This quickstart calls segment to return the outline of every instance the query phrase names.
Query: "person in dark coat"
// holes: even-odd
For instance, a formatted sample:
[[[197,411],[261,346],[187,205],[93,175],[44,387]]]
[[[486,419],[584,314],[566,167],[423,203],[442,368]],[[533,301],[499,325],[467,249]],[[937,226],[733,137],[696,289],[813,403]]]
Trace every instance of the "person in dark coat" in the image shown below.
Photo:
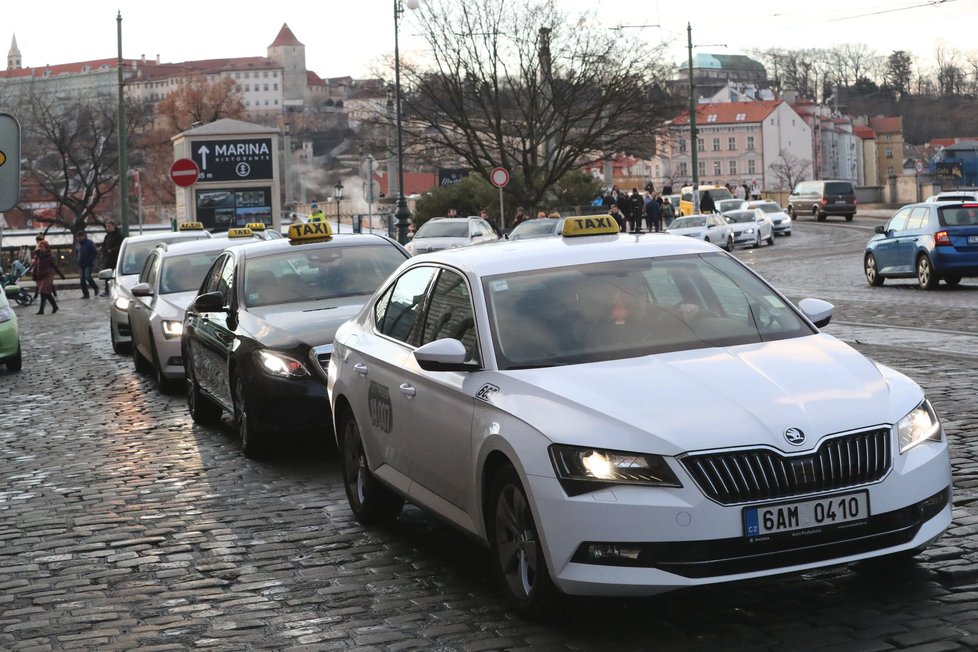
[[[44,314],[46,303],[50,302],[52,309],[52,314],[57,312],[59,308],[54,297],[54,277],[57,273],[63,280],[65,276],[56,263],[48,242],[43,239],[38,241],[33,260],[33,274],[41,300],[40,307],[37,314]]]
[[[626,227],[626,221],[625,216],[621,213],[617,204],[611,204],[609,211],[609,215],[615,219],[619,227],[619,231],[625,232]]]
[[[637,188],[633,188],[632,192],[629,196],[628,213],[627,217],[630,231],[635,232],[641,231],[644,205],[642,197],[638,192]]]
[[[647,230],[650,232],[654,231],[658,233],[661,229],[661,198],[655,196],[652,200],[645,204],[645,218]]]
[[[103,264],[105,268],[115,269],[116,267],[123,237],[115,221],[111,220],[107,220],[105,224],[106,233],[101,246],[101,253]],[[109,281],[106,279],[104,289],[101,296],[108,296],[109,288]]]
[[[83,230],[76,233],[76,240],[75,249],[76,261],[79,271],[79,282],[83,298],[90,298],[89,286],[97,297],[99,289],[92,276],[92,271],[98,255],[98,250],[94,242],[87,237],[87,233]]]
[[[715,203],[710,193],[705,191],[701,193],[700,206],[700,214],[715,213]]]

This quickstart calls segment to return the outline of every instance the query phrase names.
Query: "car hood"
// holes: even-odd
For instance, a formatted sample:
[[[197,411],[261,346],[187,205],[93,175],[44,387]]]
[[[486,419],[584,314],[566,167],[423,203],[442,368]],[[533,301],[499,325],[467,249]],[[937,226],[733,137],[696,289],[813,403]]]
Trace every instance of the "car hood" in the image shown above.
[[[332,342],[337,328],[348,319],[356,316],[369,296],[356,297],[357,302],[350,304],[350,298],[313,301],[253,308],[241,312],[241,325],[266,346],[272,348],[291,348],[299,341],[310,347]]]
[[[892,370],[878,366],[831,335],[819,334],[801,338],[726,348],[712,348],[590,364],[506,372],[493,402],[559,443],[676,455],[683,452],[728,447],[765,445],[791,452],[813,448],[819,438],[834,433],[891,423],[903,417],[923,399],[923,392],[913,381]],[[787,428],[800,428],[807,436],[802,447],[787,444],[784,434]]]
[[[470,244],[469,238],[451,237],[432,237],[430,238],[414,238],[411,242],[415,252],[422,251],[435,251],[449,248],[466,246]]]
[[[197,291],[187,291],[189,292],[172,293],[160,295],[156,304],[153,309],[158,315],[165,319],[175,319],[182,320],[186,311],[189,306],[197,296]]]
[[[688,236],[698,236],[703,234],[707,231],[707,227],[703,226],[701,227],[692,227],[671,229],[667,229],[666,232],[672,234]]]

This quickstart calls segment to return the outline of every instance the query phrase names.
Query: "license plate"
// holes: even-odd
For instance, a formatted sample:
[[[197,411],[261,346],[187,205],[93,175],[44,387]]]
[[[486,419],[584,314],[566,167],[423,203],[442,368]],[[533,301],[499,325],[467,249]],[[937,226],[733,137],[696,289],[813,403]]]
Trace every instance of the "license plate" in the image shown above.
[[[766,506],[747,508],[743,512],[745,536],[750,537],[787,532],[805,529],[826,527],[864,519],[870,516],[867,491],[852,494],[842,495],[825,498]]]
[[[842,204],[846,203],[845,200],[839,199],[834,201],[836,202],[834,203],[838,204]]]
[[[978,244],[978,235],[971,235],[969,236],[968,237],[968,244]]]

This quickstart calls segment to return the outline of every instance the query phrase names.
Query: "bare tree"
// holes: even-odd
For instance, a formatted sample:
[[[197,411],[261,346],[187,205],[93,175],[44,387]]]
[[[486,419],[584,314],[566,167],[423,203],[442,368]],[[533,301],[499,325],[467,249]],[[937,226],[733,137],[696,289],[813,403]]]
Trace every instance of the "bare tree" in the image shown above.
[[[21,97],[22,107],[24,152],[31,152],[25,172],[51,200],[60,205],[52,219],[54,224],[66,227],[73,232],[83,229],[88,224],[102,224],[101,213],[112,206],[118,181],[118,103],[116,98],[104,95],[82,101],[78,97],[65,98],[32,86]],[[144,123],[147,113],[141,104],[129,103],[127,107],[127,139]],[[67,209],[71,217],[63,216],[60,207]]]
[[[955,62],[957,51],[948,49],[942,45],[936,48],[935,58],[937,69],[937,82],[938,92],[944,96],[958,95],[964,91],[965,75],[962,69]]]
[[[768,166],[775,176],[779,190],[790,190],[794,188],[798,182],[805,180],[806,176],[811,173],[812,165],[812,161],[807,159],[802,159],[782,149],[779,153],[779,158],[773,163]]]
[[[836,82],[842,86],[851,86],[861,79],[870,77],[871,73],[878,65],[879,57],[876,52],[863,43],[858,44],[845,44],[828,49],[828,58],[832,62],[835,73]]]
[[[509,168],[512,178],[507,189],[522,205],[537,205],[562,176],[585,160],[611,150],[647,157],[654,153],[654,138],[681,107],[662,91],[669,70],[657,51],[596,26],[592,16],[584,15],[570,21],[558,11],[554,0],[541,3],[531,0],[486,0],[474,3],[460,0],[439,0],[425,3],[416,15],[422,35],[430,49],[430,57],[423,64],[407,63],[402,66],[406,89],[403,112],[405,141],[413,151],[429,151],[434,163],[461,163],[486,178],[494,166]]]

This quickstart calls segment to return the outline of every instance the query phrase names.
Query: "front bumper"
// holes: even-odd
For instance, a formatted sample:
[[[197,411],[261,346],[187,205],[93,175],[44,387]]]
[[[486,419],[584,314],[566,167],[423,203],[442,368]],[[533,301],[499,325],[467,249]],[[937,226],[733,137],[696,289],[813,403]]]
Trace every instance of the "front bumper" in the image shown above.
[[[735,246],[750,245],[755,245],[758,241],[756,232],[746,233],[746,232],[734,234],[734,242]]]
[[[941,535],[951,522],[951,476],[946,444],[918,446],[900,457],[886,477],[875,484],[831,492],[836,495],[866,490],[871,517],[855,523],[749,539],[744,534],[744,508],[758,504],[722,505],[707,499],[687,474],[682,476],[683,488],[667,489],[621,485],[569,498],[554,477],[527,476],[527,482],[554,583],[565,593],[583,595],[650,595],[680,588],[794,572],[857,561],[881,555],[923,548]],[[589,544],[601,544],[641,551],[633,558],[589,558]]]
[[[255,370],[246,376],[246,399],[249,411],[249,417],[257,431],[282,434],[292,434],[296,431],[306,431],[332,427],[331,410],[324,380],[313,369],[311,377],[298,379],[280,378]]]
[[[127,302],[132,300],[130,296],[114,291],[110,293],[110,326],[114,339],[118,343],[126,343],[131,342],[131,330],[128,313],[128,310],[122,310],[116,305],[120,297],[124,297]]]

